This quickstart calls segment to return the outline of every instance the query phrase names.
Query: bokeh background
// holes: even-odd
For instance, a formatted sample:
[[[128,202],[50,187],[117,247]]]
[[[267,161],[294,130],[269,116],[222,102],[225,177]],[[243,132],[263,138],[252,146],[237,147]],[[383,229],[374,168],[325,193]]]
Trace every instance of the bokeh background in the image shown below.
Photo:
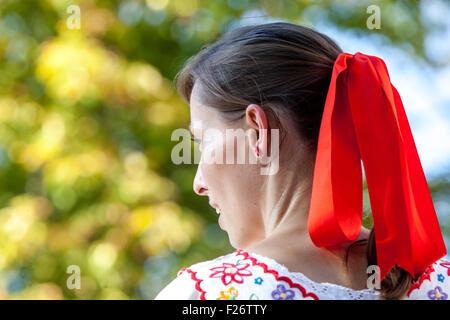
[[[231,252],[227,236],[217,225],[217,217],[205,198],[198,197],[191,189],[197,165],[174,165],[170,157],[172,147],[177,143],[170,139],[172,131],[189,124],[189,109],[174,92],[173,78],[187,58],[228,30],[242,25],[276,21],[287,21],[314,27],[334,38],[347,53],[361,52],[378,55],[386,61],[394,84],[401,94],[448,247],[450,232],[450,19],[449,2],[434,0],[425,1],[227,0],[79,0],[0,0],[0,299],[151,299],[173,278],[181,267]],[[368,5],[378,5],[381,10],[381,28],[371,30],[366,26]],[[81,289],[68,289],[66,283],[69,275],[66,271],[70,265],[79,265],[81,272]],[[80,29],[69,29],[67,8],[72,5],[80,6]],[[364,223],[370,227],[370,205],[366,189],[364,195]]]

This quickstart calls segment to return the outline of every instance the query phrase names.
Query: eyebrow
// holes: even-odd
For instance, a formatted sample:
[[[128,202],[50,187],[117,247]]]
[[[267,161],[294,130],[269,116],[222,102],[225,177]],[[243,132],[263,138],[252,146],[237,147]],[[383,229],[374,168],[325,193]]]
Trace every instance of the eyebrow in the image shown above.
[[[193,132],[193,130],[191,124],[191,122],[188,127],[188,129],[192,138],[196,137],[195,136]]]
[[[196,138],[195,137],[194,133],[193,132],[191,124],[189,124],[188,129],[190,133],[191,137],[191,138],[193,141],[200,142],[200,140]]]

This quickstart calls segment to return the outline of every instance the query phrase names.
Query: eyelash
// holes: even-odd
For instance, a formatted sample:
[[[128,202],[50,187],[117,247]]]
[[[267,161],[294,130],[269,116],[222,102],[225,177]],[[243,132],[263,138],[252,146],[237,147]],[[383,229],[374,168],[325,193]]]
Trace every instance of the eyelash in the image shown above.
[[[199,140],[192,137],[191,136],[191,141],[195,142],[200,144],[200,141]]]

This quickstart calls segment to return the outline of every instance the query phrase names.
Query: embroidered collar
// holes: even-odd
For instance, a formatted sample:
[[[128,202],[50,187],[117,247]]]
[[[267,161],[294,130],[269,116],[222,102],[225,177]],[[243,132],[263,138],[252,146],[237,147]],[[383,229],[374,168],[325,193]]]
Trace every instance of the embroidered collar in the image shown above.
[[[329,283],[318,283],[311,280],[301,273],[297,272],[291,272],[284,266],[270,258],[240,250],[236,250],[232,253],[207,262],[200,263],[188,268],[181,269],[179,273],[188,272],[195,283],[195,288],[200,294],[200,299],[215,299],[219,300],[240,298],[245,299],[270,299],[285,300],[300,299],[319,300],[321,295],[324,299],[329,299],[330,294],[338,299],[374,299],[379,293],[373,289],[356,290]]]

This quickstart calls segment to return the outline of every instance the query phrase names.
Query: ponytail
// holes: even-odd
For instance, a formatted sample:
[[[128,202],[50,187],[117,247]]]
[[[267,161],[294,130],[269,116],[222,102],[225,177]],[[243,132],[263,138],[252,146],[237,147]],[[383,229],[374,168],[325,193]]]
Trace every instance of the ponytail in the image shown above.
[[[381,282],[380,287],[381,288],[377,290],[381,293],[381,298],[385,300],[400,300],[404,298],[408,292],[412,283],[413,279],[411,275],[406,271],[402,268],[395,265],[390,271]],[[372,228],[368,239],[359,240],[354,242],[347,248],[346,257],[346,262],[348,259],[348,255],[350,250],[353,245],[366,243],[367,248],[366,250],[366,254],[368,265],[377,265],[377,258],[375,236],[374,228]]]

